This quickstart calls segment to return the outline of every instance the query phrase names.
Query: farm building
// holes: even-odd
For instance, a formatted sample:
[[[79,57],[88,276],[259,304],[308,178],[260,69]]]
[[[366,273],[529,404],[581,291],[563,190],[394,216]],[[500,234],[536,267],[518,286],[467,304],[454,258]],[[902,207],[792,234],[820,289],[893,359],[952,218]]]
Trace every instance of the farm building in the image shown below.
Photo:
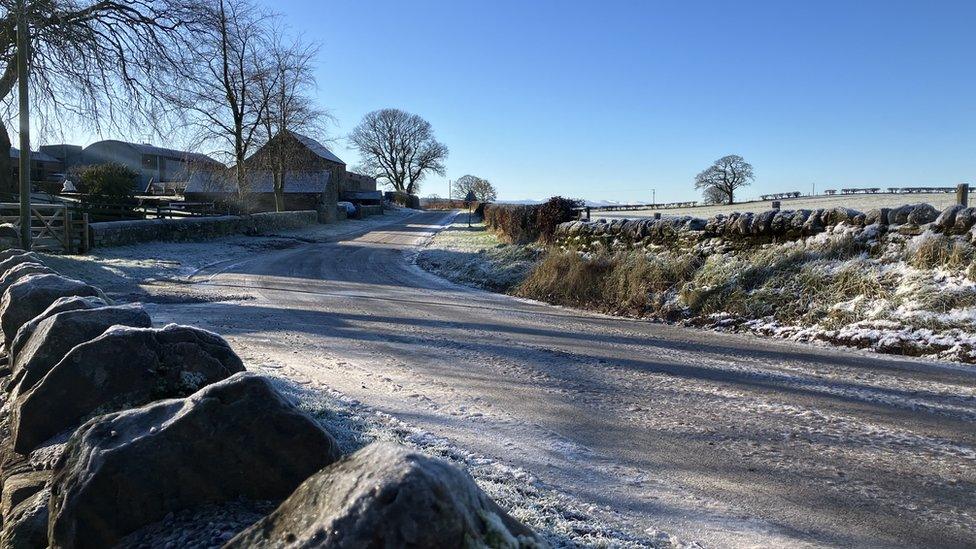
[[[148,144],[140,144],[114,140],[105,140],[91,144],[82,151],[80,165],[109,163],[113,162],[127,166],[140,174],[137,191],[142,192],[148,187],[150,182],[161,184],[187,181],[192,173],[203,170],[225,169],[225,165],[210,157],[203,154],[158,147]]]
[[[31,164],[30,173],[32,181],[55,181],[59,179],[63,180],[63,169],[62,165],[57,158],[51,156],[42,151],[33,151],[31,154]],[[19,168],[20,150],[14,147],[10,147],[10,156],[13,174],[15,178],[19,176]]]
[[[376,179],[347,171],[346,164],[318,140],[294,132],[286,131],[277,135],[245,161],[250,175],[246,201],[251,211],[270,211],[275,209],[271,167],[274,157],[288,157],[284,187],[286,210],[316,209],[330,182],[338,182],[338,199],[365,204],[379,204],[382,200],[382,193],[376,190]],[[187,201],[215,202],[237,204],[240,200],[233,167],[224,175],[194,174],[184,194]],[[273,154],[285,151],[284,155]]]
[[[240,203],[235,170],[230,169],[223,172],[198,172],[191,174],[184,195],[187,202],[210,202],[237,207]],[[287,172],[284,181],[284,202],[285,210],[316,210],[322,202],[324,193],[333,175],[328,171]],[[248,173],[248,184],[244,199],[250,212],[275,211],[274,187],[272,172],[265,170],[256,170]]]

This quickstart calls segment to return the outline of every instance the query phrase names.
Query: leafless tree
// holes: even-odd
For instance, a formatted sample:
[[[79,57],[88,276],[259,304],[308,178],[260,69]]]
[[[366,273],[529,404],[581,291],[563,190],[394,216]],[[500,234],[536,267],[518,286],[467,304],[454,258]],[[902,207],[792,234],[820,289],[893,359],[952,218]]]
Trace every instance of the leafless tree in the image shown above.
[[[435,140],[431,124],[419,116],[396,109],[383,109],[368,113],[350,135],[350,139],[362,158],[360,170],[380,180],[384,180],[397,191],[415,195],[419,190],[419,183],[428,173],[445,174],[444,162],[449,152],[447,146]]]
[[[32,118],[39,121],[41,129],[57,130],[67,124],[99,130],[105,127],[151,126],[161,119],[166,108],[159,91],[174,85],[177,69],[185,63],[186,46],[199,30],[201,8],[197,0],[24,0],[32,45],[30,53]],[[0,193],[14,190],[9,154],[11,143],[7,127],[16,113],[16,38],[17,0],[0,0]]]
[[[714,162],[712,166],[703,171],[696,176],[695,185],[696,189],[704,190],[706,200],[711,192],[713,196],[720,194],[728,204],[733,204],[735,191],[740,188],[749,185],[754,178],[753,167],[740,156],[736,155],[727,155]]]
[[[467,196],[469,192],[473,193],[477,200],[482,203],[491,202],[497,199],[497,193],[494,187],[488,180],[472,175],[465,175],[458,179],[452,183],[452,196],[456,196],[462,199]]]
[[[194,61],[185,72],[185,83],[168,96],[170,100],[181,108],[189,126],[195,129],[199,146],[212,145],[213,153],[228,159],[233,165],[233,175],[242,207],[246,209],[250,186],[245,160],[252,149],[264,139],[264,124],[272,97],[266,90],[276,88],[279,76],[274,69],[273,44],[269,33],[274,17],[247,0],[210,0],[207,7],[203,33],[194,49]]]
[[[273,32],[274,38],[270,46],[268,70],[262,72],[258,82],[260,93],[267,97],[267,109],[262,121],[266,142],[261,160],[272,174],[276,210],[284,211],[284,182],[289,171],[307,169],[302,163],[303,156],[298,149],[302,145],[298,140],[289,138],[288,134],[298,133],[315,137],[324,136],[326,123],[331,120],[329,112],[317,107],[311,95],[315,88],[314,65],[319,45],[305,42],[299,38],[287,43],[282,38],[285,34],[280,28]],[[334,204],[337,199],[337,181],[331,181],[325,202]]]
[[[703,189],[703,200],[705,204],[714,205],[725,203],[727,199],[725,193],[717,187],[713,186]]]

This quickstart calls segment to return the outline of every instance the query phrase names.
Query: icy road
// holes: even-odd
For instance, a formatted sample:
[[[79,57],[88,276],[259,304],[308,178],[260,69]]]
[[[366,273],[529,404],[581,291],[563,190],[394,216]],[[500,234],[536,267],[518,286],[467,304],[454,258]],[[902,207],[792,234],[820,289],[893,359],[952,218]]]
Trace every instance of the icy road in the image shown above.
[[[419,270],[409,256],[448,219],[443,213],[423,213],[356,238],[265,253],[203,273],[197,280],[231,294],[252,293],[254,300],[189,306],[192,322],[225,334],[248,361],[284,364],[302,377],[329,386],[463,447],[530,471],[548,485],[615,512],[624,528],[662,530],[683,540],[710,546],[971,546],[976,544],[976,368],[829,349],[587,314],[456,286]]]

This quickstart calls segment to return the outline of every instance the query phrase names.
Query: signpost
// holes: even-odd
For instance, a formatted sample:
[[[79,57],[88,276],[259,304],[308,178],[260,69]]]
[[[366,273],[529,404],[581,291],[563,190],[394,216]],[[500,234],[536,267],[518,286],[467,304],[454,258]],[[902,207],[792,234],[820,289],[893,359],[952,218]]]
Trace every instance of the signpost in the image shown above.
[[[30,187],[30,159],[29,104],[28,98],[29,86],[29,64],[28,60],[29,46],[29,31],[26,4],[26,0],[18,0],[17,38],[17,50],[16,55],[18,79],[19,111],[19,142],[20,146],[19,163],[20,228],[21,238],[21,245],[24,250],[30,250],[31,244]]]
[[[472,190],[469,190],[465,198],[465,205],[468,210],[468,227],[471,228],[471,207],[477,198]]]

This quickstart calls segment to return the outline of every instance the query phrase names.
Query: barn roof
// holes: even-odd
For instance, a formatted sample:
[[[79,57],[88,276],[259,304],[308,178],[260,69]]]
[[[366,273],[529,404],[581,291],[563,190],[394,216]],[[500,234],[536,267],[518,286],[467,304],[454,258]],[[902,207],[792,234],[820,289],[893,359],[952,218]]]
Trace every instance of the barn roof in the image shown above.
[[[225,172],[211,172],[201,171],[191,174],[185,193],[237,194],[237,182],[232,169]],[[295,172],[286,174],[283,191],[287,194],[314,194],[323,192],[332,175],[330,171],[318,171],[316,172]],[[254,171],[247,174],[250,185],[249,193],[274,193],[273,174],[269,171]]]
[[[35,161],[56,163],[60,161],[59,160],[50,155],[40,151],[31,151],[31,159]],[[14,147],[10,147],[10,159],[20,159],[20,150]]]
[[[324,159],[345,165],[346,163],[334,154],[324,145],[320,142],[312,138],[293,131],[289,131],[295,138],[316,155]]]
[[[142,143],[135,143],[118,140],[103,140],[90,145],[85,149],[101,144],[116,144],[128,147],[134,149],[138,154],[145,155],[157,156],[195,162],[219,164],[223,164],[209,156],[201,153],[158,147],[150,144]]]

